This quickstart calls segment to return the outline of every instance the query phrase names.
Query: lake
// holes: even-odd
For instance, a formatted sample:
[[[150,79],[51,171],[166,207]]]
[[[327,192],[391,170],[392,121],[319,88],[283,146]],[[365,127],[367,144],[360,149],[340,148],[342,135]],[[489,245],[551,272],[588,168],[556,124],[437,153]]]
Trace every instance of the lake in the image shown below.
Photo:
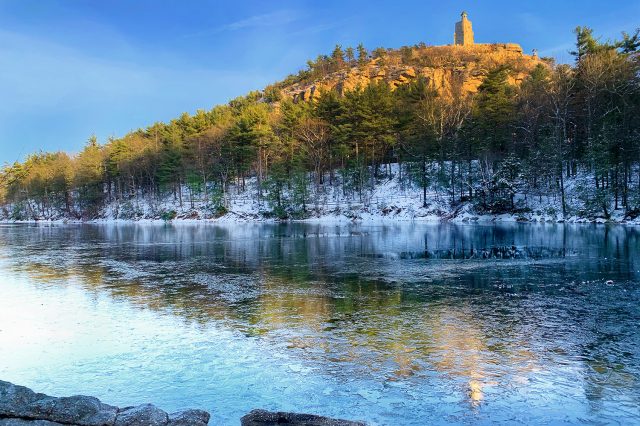
[[[314,413],[384,425],[527,423],[604,424],[640,424],[640,227],[544,224],[470,225],[404,223],[376,225],[322,225],[300,224],[242,224],[219,226],[210,224],[0,225],[0,378],[54,395],[88,394],[119,406],[152,402],[164,409],[201,408],[212,412],[211,424],[239,424],[239,418],[253,408]]]

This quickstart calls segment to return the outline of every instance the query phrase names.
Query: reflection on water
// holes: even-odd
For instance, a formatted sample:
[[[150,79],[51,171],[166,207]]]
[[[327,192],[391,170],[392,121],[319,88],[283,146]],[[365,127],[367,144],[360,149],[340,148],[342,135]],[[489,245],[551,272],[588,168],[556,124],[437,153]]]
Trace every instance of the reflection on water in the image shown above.
[[[378,226],[240,225],[225,227],[206,225],[0,226],[0,377],[55,394],[92,393],[111,403],[123,405],[151,400],[170,410],[194,405],[213,411],[216,423],[232,424],[251,407],[303,411],[370,421],[374,424],[487,424],[493,422],[640,422],[640,289],[640,232],[636,228],[548,225],[463,226],[406,224]]]

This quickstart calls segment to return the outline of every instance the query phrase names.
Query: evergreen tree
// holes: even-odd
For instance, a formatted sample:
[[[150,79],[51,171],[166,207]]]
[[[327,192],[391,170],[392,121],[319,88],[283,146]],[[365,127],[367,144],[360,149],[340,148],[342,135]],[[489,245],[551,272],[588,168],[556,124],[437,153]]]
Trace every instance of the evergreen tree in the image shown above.
[[[357,47],[358,61],[358,65],[362,66],[366,64],[368,61],[368,52],[367,50],[361,42]]]
[[[347,47],[345,51],[345,54],[346,60],[349,66],[353,66],[355,62],[355,53],[353,47]]]
[[[343,68],[344,64],[345,64],[344,53],[340,44],[336,45],[331,55],[331,60],[335,70],[339,70]]]
[[[506,155],[514,140],[513,123],[515,108],[515,90],[508,82],[509,70],[505,67],[500,67],[489,72],[478,89],[471,123],[475,141],[480,153],[485,158],[485,162],[498,160]]]

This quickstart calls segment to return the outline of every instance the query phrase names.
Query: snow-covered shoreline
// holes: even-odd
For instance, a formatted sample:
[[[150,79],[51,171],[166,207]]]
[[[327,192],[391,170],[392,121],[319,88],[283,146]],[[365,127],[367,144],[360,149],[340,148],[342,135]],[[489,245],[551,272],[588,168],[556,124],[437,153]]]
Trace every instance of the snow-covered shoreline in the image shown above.
[[[423,189],[405,179],[399,179],[399,164],[391,164],[386,178],[379,179],[372,188],[361,194],[346,190],[338,183],[318,187],[308,186],[304,209],[289,215],[289,219],[278,219],[274,213],[273,199],[269,201],[266,190],[259,191],[255,177],[247,179],[244,191],[232,184],[223,198],[218,194],[217,202],[192,193],[184,186],[180,195],[168,194],[161,198],[140,194],[123,199],[109,201],[91,217],[82,219],[66,213],[61,207],[36,214],[37,209],[30,207],[32,219],[14,220],[16,211],[20,210],[17,205],[0,206],[0,223],[129,223],[147,224],[171,222],[176,223],[212,223],[216,224],[297,222],[319,224],[380,223],[415,222],[424,223],[509,223],[518,222],[541,223],[582,223],[640,225],[640,214],[629,215],[621,208],[615,209],[615,203],[608,206],[609,218],[596,214],[587,215],[581,191],[590,185],[593,177],[585,173],[565,181],[565,191],[567,216],[563,215],[560,195],[551,191],[516,193],[513,204],[520,206],[517,213],[491,214],[477,211],[477,205],[470,201],[460,201],[459,193],[453,202],[446,189],[431,186],[426,194],[426,203],[423,202]],[[293,195],[284,190],[282,197],[290,200]]]
[[[603,218],[592,219],[573,216],[565,219],[561,218],[555,219],[548,217],[538,217],[524,218],[519,215],[510,214],[492,215],[466,215],[461,217],[443,218],[431,216],[410,218],[404,217],[390,217],[371,215],[366,217],[354,218],[343,216],[325,216],[302,219],[289,219],[285,220],[261,217],[249,218],[244,217],[240,218],[229,214],[218,218],[176,218],[169,220],[154,218],[126,219],[108,218],[88,219],[84,220],[80,219],[66,218],[30,220],[22,220],[0,219],[0,224],[34,224],[51,225],[74,224],[138,224],[142,225],[175,224],[215,224],[219,225],[236,224],[252,224],[265,223],[269,224],[292,223],[301,223],[325,225],[360,224],[426,223],[434,224],[441,223],[466,224],[516,223],[581,224],[640,226],[640,219],[628,220],[603,219]]]

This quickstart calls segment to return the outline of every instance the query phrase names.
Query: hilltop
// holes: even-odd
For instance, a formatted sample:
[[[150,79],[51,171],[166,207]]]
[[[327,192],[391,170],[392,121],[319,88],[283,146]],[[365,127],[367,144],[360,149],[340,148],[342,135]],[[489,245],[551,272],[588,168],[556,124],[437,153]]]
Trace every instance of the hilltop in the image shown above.
[[[333,56],[340,56],[340,49],[331,57],[320,58],[314,63],[310,63],[310,69],[274,85],[267,89],[277,90],[285,97],[291,98],[295,101],[306,101],[318,98],[323,91],[334,91],[341,95],[359,88],[363,88],[374,82],[384,81],[394,88],[412,81],[420,77],[425,79],[431,89],[435,89],[441,95],[449,97],[476,93],[489,71],[501,67],[508,67],[511,71],[508,76],[509,84],[519,86],[537,65],[551,66],[550,60],[543,61],[536,55],[525,55],[518,44],[510,43],[499,44],[476,44],[468,46],[447,45],[443,46],[427,46],[423,44],[410,47],[406,46],[399,49],[379,49],[374,52],[375,57],[369,57],[365,60],[332,60]]]
[[[505,43],[479,44],[475,42],[472,23],[466,12],[462,12],[460,21],[455,24],[453,44],[442,46],[427,46],[424,42],[414,46],[404,46],[399,49],[376,48],[370,56],[362,45],[344,50],[338,44],[330,56],[319,56],[315,61],[308,61],[308,70],[302,71],[269,88],[266,92],[275,93],[278,98],[282,96],[291,98],[295,101],[307,101],[317,99],[322,92],[335,91],[341,96],[350,91],[364,88],[373,83],[385,82],[393,89],[421,78],[430,89],[436,91],[440,96],[450,98],[475,94],[485,78],[491,70],[501,68],[510,69],[506,79],[510,85],[519,86],[524,80],[539,65],[552,66],[552,61],[541,61],[536,52],[531,55],[525,55],[520,45],[513,43]]]

